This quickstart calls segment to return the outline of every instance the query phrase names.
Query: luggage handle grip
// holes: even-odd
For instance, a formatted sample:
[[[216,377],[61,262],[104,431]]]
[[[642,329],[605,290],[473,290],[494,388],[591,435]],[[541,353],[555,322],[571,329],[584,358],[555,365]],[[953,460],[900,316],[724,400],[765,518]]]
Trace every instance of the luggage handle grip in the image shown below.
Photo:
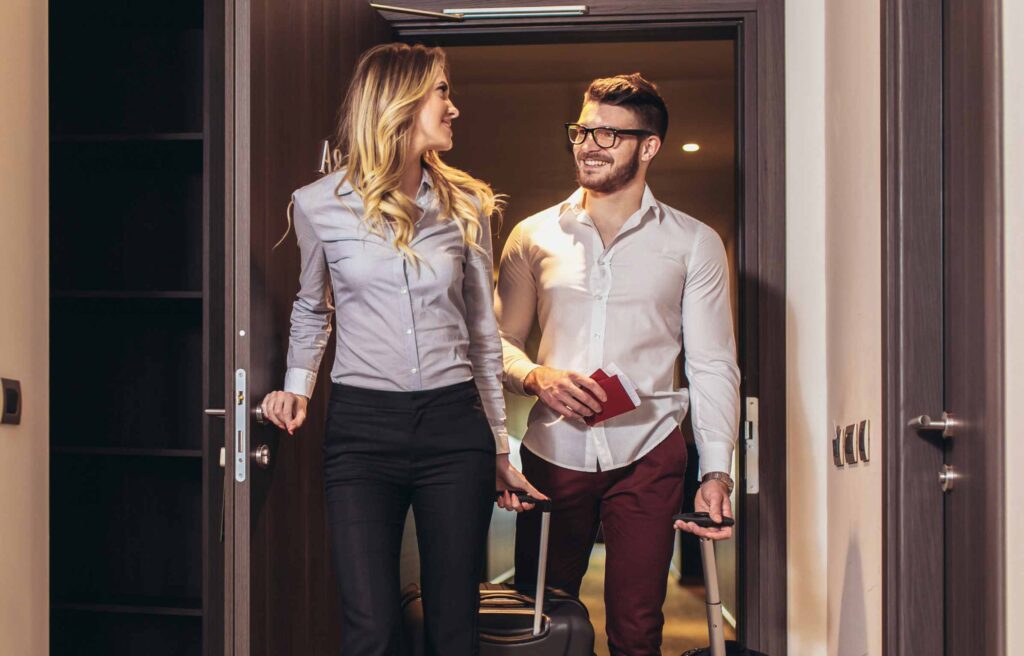
[[[502,490],[496,491],[495,496],[497,497],[502,495],[507,491],[515,495],[521,503],[529,503],[534,504],[536,508],[542,512],[551,512],[552,500],[539,499],[532,496],[527,491],[515,489],[517,490]]]
[[[673,521],[681,521],[695,524],[699,527],[704,528],[718,528],[731,527],[735,525],[734,519],[729,517],[723,516],[720,523],[714,521],[707,512],[694,512],[692,513],[681,513],[673,516]]]

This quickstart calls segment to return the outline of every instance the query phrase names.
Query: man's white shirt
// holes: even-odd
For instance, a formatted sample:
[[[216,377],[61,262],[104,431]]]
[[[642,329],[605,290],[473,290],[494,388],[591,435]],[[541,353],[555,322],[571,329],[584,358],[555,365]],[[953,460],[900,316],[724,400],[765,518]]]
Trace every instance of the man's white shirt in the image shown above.
[[[722,241],[712,227],[657,201],[646,186],[639,211],[630,216],[612,242],[606,248],[596,227],[582,207],[584,192],[581,188],[562,203],[521,221],[512,231],[501,257],[495,310],[502,340],[506,389],[524,396],[523,379],[539,365],[589,374],[614,361],[636,385],[642,400],[638,409],[589,428],[581,419],[566,419],[540,401],[531,410],[524,444],[536,455],[556,465],[579,471],[611,470],[635,462],[665,439],[690,411],[702,471],[730,471],[739,420],[739,374],[730,301],[728,261]],[[542,333],[535,363],[523,348],[536,319]],[[685,372],[691,387],[677,390],[674,380],[675,364],[684,345]]]

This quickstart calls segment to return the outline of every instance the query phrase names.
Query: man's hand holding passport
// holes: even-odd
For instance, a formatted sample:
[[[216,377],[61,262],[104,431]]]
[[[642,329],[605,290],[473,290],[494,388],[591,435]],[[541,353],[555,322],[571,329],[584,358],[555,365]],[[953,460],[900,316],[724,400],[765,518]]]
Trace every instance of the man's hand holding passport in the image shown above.
[[[639,406],[641,401],[634,383],[614,363],[610,363],[604,367],[598,369],[589,376],[604,390],[608,398],[602,405],[602,412],[591,415],[583,418],[586,423],[592,426],[635,409]]]

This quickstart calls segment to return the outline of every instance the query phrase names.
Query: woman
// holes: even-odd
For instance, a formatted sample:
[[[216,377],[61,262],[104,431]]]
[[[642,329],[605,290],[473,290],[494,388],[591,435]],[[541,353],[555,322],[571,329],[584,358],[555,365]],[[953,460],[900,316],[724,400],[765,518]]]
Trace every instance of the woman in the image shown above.
[[[492,307],[493,269],[489,220],[497,207],[489,186],[443,163],[438,153],[452,148],[452,121],[460,114],[450,99],[446,60],[442,49],[387,43],[362,55],[343,106],[338,138],[342,153],[336,171],[293,194],[294,225],[301,252],[300,290],[294,303],[285,390],[272,392],[261,403],[267,418],[291,434],[302,424],[337,307],[337,341],[324,449],[327,510],[343,617],[342,653],[360,656],[397,654],[400,633],[399,558],[405,517],[410,504],[415,514],[420,554],[427,653],[449,656],[477,654],[476,620],[486,536],[496,489],[537,491],[509,463],[501,380],[502,354]],[[516,511],[530,508],[505,491],[498,505]]]

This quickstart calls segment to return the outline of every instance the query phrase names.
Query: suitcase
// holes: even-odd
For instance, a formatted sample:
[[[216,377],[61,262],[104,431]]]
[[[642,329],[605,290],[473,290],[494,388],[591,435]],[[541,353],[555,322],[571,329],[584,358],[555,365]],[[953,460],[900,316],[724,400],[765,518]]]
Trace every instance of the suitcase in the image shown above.
[[[550,501],[534,500],[521,493],[519,499],[536,504],[542,515],[537,584],[538,594],[533,594],[533,590],[518,590],[512,586],[483,583],[480,588],[479,632],[480,636],[480,656],[530,655],[535,656],[593,656],[595,636],[587,609],[576,597],[544,585],[546,568],[551,507]],[[408,656],[424,656],[422,599],[419,587],[414,584],[405,589],[402,600],[404,623],[404,653]]]
[[[737,642],[725,640],[714,544],[713,540],[706,538],[699,538],[705,581],[707,616],[710,646],[686,651],[682,656],[767,656],[762,653],[747,649]],[[703,527],[732,526],[732,519],[720,525],[710,519],[707,513],[699,512],[677,515],[673,518],[691,522]]]

